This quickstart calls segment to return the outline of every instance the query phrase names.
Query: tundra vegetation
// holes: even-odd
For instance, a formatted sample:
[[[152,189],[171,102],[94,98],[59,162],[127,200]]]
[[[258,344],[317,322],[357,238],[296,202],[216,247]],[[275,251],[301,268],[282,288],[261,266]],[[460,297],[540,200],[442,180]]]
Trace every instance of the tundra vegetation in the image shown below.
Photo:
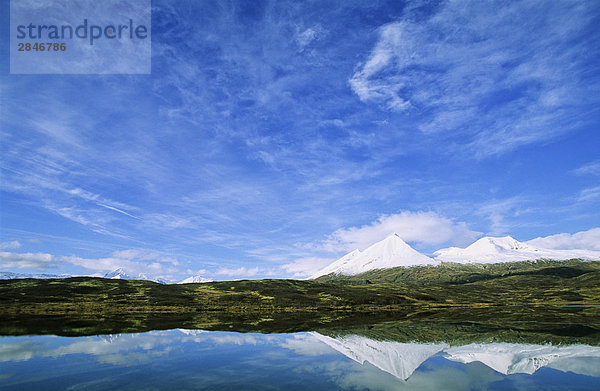
[[[544,260],[495,264],[449,264],[377,270],[353,276],[324,276],[312,281],[273,279],[163,285],[148,281],[78,277],[59,279],[21,279],[0,281],[0,335],[51,334],[73,336],[144,331],[177,328],[269,333],[280,332],[318,331],[330,335],[353,333],[383,339],[402,341],[490,342],[495,341],[573,343],[600,344],[600,263],[575,259],[566,261]]]

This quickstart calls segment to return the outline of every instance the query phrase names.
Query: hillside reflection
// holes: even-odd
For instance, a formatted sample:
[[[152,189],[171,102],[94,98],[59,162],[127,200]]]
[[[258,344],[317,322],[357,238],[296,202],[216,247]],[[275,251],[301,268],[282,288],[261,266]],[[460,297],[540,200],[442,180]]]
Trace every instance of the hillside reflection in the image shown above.
[[[404,337],[388,332],[398,326],[386,324],[368,327],[363,334],[337,331],[284,334],[261,334],[179,329],[132,334],[118,334],[70,338],[51,336],[0,337],[1,388],[9,390],[68,388],[114,389],[169,388],[177,387],[200,389],[226,389],[230,388],[259,389],[267,381],[277,390],[301,385],[314,389],[457,389],[488,388],[489,384],[499,382],[526,382],[543,389],[549,381],[568,384],[570,389],[595,389],[600,383],[600,347],[587,344],[567,344],[499,342],[484,343],[480,340],[456,344],[458,334],[454,334],[454,341],[399,341]],[[389,334],[387,339],[380,335],[386,330]]]

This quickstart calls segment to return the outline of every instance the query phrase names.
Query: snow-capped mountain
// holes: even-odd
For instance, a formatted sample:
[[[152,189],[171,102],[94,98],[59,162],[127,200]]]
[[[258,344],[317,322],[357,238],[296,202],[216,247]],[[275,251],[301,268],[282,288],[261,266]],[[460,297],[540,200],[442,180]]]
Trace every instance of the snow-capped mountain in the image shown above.
[[[36,279],[59,278],[68,278],[73,276],[66,274],[57,275],[51,274],[27,274],[23,273],[5,272],[0,272],[0,279],[17,279],[32,278]]]
[[[380,341],[367,338],[362,336],[354,335],[333,338],[325,336],[312,331],[311,335],[344,355],[361,364],[368,362],[381,370],[391,374],[396,377],[404,380],[408,379],[419,366],[428,359],[449,346],[446,344],[434,344],[402,343],[390,341]]]
[[[502,343],[493,343],[491,344],[473,344],[449,348],[444,351],[448,360],[460,362],[467,364],[476,361],[480,362],[500,373],[505,374],[525,373],[532,374],[542,367],[550,367],[564,371],[573,370],[572,360],[578,358],[593,359],[600,359],[600,348],[586,345],[555,346],[551,345],[537,345]]]
[[[503,343],[479,344],[472,344],[452,347],[444,343],[431,344],[415,343],[404,343],[374,340],[363,336],[354,335],[332,338],[312,331],[312,336],[353,360],[361,364],[368,362],[380,369],[398,378],[406,380],[428,359],[436,355],[442,355],[445,359],[466,364],[474,362],[480,362],[492,369],[505,375],[519,373],[532,374],[542,367],[550,367],[564,372],[568,371],[596,376],[600,373],[596,364],[600,361],[600,347],[585,345],[575,345],[561,346]],[[581,365],[586,363],[590,365]]]
[[[577,258],[592,260],[600,260],[600,251],[590,250],[564,250],[540,248],[526,242],[520,242],[510,236],[502,237],[485,237],[478,240],[466,248],[451,247],[435,251],[433,259],[415,250],[403,241],[397,234],[393,234],[381,241],[374,244],[363,251],[355,250],[351,252],[312,275],[309,280],[332,273],[346,275],[353,275],[376,269],[383,269],[401,266],[406,267],[421,265],[437,265],[441,262],[474,263],[486,263],[509,262],[543,259],[563,260]]]
[[[202,334],[206,334],[210,333],[209,331],[198,329],[175,329],[178,331],[186,335],[191,336],[197,336]]]
[[[564,250],[544,249],[536,247],[527,243],[520,242],[509,236],[504,237],[485,237],[478,240],[466,248],[462,248],[452,247],[436,251],[434,255],[437,261],[465,263],[489,263],[534,260],[543,258],[548,259],[561,260],[575,258],[592,259],[600,259],[600,252],[589,250]]]
[[[347,275],[353,275],[376,269],[383,269],[401,266],[432,265],[435,261],[413,249],[396,234],[392,234],[383,240],[374,244],[363,251],[355,250],[322,269],[309,278],[313,279],[331,273]]]
[[[323,275],[326,275],[332,273],[339,273],[342,268],[348,265],[352,265],[354,260],[360,256],[361,252],[357,249],[349,253],[322,269],[309,278],[313,279]]]
[[[110,279],[124,279],[126,280],[139,279],[137,278],[132,277],[125,272],[123,268],[118,268],[113,271],[107,273],[102,277]]]
[[[125,272],[124,268],[118,268],[113,271],[106,273],[103,278],[113,279],[134,280],[144,280],[156,282],[162,284],[166,284],[169,282],[159,279],[153,279],[143,274],[140,274],[133,276]]]
[[[178,284],[197,283],[202,283],[211,282],[214,280],[206,278],[205,278],[201,276],[197,275],[196,276],[192,276],[176,283]]]

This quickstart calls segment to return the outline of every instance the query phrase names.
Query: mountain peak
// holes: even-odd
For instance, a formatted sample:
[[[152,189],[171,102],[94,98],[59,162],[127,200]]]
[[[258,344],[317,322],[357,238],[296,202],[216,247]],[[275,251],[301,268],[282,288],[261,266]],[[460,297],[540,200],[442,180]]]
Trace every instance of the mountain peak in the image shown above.
[[[479,250],[483,250],[495,252],[501,252],[513,250],[525,249],[529,247],[525,244],[516,240],[510,236],[503,237],[483,237],[472,244],[466,249]]]
[[[524,243],[517,240],[510,236],[502,237],[485,237],[481,238],[466,248],[451,247],[434,252],[436,260],[448,262],[469,263],[485,263],[508,262],[534,260],[543,258],[560,260],[573,258],[594,259],[600,258],[600,252],[588,250],[558,250],[539,248],[528,243]]]
[[[121,266],[111,272],[106,273],[103,278],[116,279],[132,279],[124,270]]]
[[[368,362],[381,370],[386,372],[402,380],[407,380],[421,364],[444,349],[450,347],[446,344],[432,344],[402,343],[390,341],[380,341],[356,335],[340,336],[333,338],[312,331],[311,335],[322,342],[353,360],[361,364]]]
[[[379,269],[383,269],[401,266],[407,267],[410,266],[432,264],[433,260],[415,250],[403,240],[398,234],[395,233],[388,236],[384,239],[372,245],[363,251],[355,250],[334,262],[321,270],[310,278],[315,278],[332,273],[348,275],[359,274],[370,270]]]
[[[179,282],[176,283],[178,284],[197,283],[202,283],[211,282],[214,280],[206,278],[199,275],[195,275],[187,278]]]
[[[398,240],[398,239],[403,242],[405,242],[404,241],[398,233],[394,232],[393,233],[387,236],[384,240]]]
[[[165,284],[168,282],[159,278],[151,278],[144,274],[128,274],[121,266],[111,272],[106,273],[102,278],[112,279],[135,280],[144,280],[156,282],[161,284]]]

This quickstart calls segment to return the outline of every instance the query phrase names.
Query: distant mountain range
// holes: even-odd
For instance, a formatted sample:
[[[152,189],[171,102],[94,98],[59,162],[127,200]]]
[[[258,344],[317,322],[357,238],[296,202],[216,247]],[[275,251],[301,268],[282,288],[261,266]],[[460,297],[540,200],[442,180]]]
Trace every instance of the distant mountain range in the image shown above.
[[[360,274],[371,270],[424,265],[438,265],[442,262],[469,263],[489,263],[512,262],[541,259],[563,260],[577,258],[592,260],[600,260],[600,251],[586,250],[565,250],[543,249],[518,241],[510,236],[502,237],[484,237],[465,248],[452,247],[436,251],[433,258],[420,253],[411,247],[396,234],[392,234],[383,240],[374,244],[363,251],[355,250],[322,269],[309,278],[312,279],[329,274],[348,275]]]
[[[118,268],[113,271],[105,274],[103,277],[105,278],[112,279],[135,280],[144,280],[156,282],[162,284],[166,284],[170,283],[161,279],[154,279],[149,277],[144,274],[131,275],[125,272],[123,268]]]
[[[487,263],[508,262],[541,259],[548,259],[561,260],[577,258],[595,260],[600,259],[600,251],[586,250],[567,250],[545,249],[536,247],[526,243],[520,242],[509,236],[504,237],[485,237],[478,240],[466,248],[462,248],[452,247],[439,250],[434,253],[436,260],[447,262],[470,263]]]
[[[212,280],[205,278],[201,276],[192,276],[180,281],[168,281],[161,279],[154,279],[150,278],[144,274],[131,275],[126,273],[123,268],[119,268],[115,270],[104,275],[104,278],[114,279],[135,280],[144,280],[153,281],[162,284],[170,284],[174,283],[179,284],[193,283],[197,283],[212,282]]]
[[[4,272],[0,272],[0,280],[7,279],[17,279],[32,278],[36,279],[59,278],[67,278],[72,276],[65,274],[58,275],[52,274],[28,274],[24,273]]]
[[[134,280],[144,280],[156,282],[162,284],[174,284],[199,283],[212,282],[213,280],[205,278],[201,276],[192,276],[180,281],[169,281],[162,279],[157,279],[151,278],[143,274],[129,274],[122,268],[118,268],[105,274],[103,278],[113,279]],[[0,280],[9,279],[23,279],[28,278],[39,279],[62,278],[74,277],[68,274],[62,274],[58,275],[54,274],[32,274],[8,272],[0,272]]]
[[[349,253],[312,275],[309,279],[313,279],[331,274],[336,275],[352,276],[370,271],[400,267],[425,266],[435,266],[445,262],[465,264],[485,264],[505,262],[513,262],[542,259],[561,260],[573,259],[600,260],[600,251],[580,249],[546,249],[537,247],[527,243],[520,242],[510,236],[502,237],[485,237],[478,240],[466,248],[450,247],[434,252],[432,257],[423,254],[414,249],[403,240],[399,235],[395,233],[361,251],[357,249]],[[103,278],[131,280],[148,280],[163,284],[179,284],[212,282],[213,280],[197,275],[189,277],[180,281],[168,281],[161,279],[151,278],[144,274],[135,274],[127,273],[122,267],[105,274]],[[0,272],[0,279],[37,278],[66,278],[72,276],[64,274],[59,275],[49,274],[30,274],[7,272]]]
[[[208,279],[198,275],[196,276],[192,276],[185,279],[181,281],[177,282],[177,284],[198,283],[201,283],[210,282],[214,281],[212,279]]]

